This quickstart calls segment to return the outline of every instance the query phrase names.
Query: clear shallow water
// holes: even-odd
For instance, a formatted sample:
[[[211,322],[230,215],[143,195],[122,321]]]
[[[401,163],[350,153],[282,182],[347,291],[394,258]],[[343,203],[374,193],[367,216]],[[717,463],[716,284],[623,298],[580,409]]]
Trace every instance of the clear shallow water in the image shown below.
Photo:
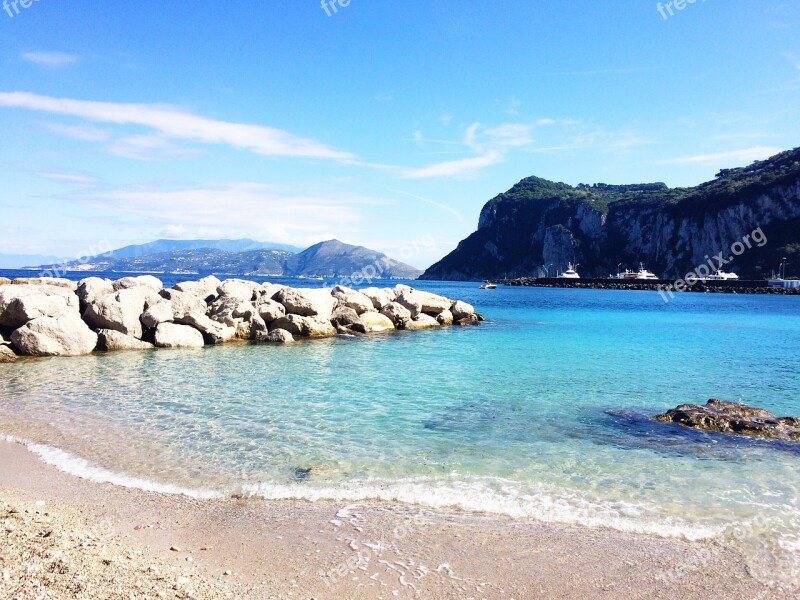
[[[684,402],[704,402],[711,397],[748,402],[782,414],[800,414],[800,303],[797,298],[685,294],[666,305],[657,293],[505,288],[480,292],[475,284],[420,283],[416,286],[471,301],[490,319],[480,327],[303,343],[290,347],[234,345],[191,351],[123,353],[67,359],[33,360],[0,367],[0,431],[48,446],[39,450],[47,460],[94,478],[172,491],[189,489],[205,495],[238,493],[272,498],[393,499],[436,506],[452,506],[549,521],[611,526],[622,530],[723,540],[747,551],[761,577],[800,575],[800,448],[796,445],[723,438],[651,422],[645,418]]]

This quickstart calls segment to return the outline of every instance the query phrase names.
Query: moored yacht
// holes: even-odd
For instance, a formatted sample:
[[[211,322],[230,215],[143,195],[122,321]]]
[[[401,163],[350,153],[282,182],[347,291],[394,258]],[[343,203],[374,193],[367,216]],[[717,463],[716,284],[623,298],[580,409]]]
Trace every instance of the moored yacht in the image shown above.
[[[573,267],[572,263],[568,263],[568,269],[561,274],[558,278],[573,279],[580,279],[580,277],[576,270],[577,266]]]
[[[640,269],[637,273],[626,268],[625,272],[619,273],[617,275],[617,279],[634,280],[658,280],[659,278],[653,273],[644,268],[643,263],[640,263]]]
[[[714,273],[704,278],[704,280],[713,281],[719,281],[738,280],[739,276],[735,273],[729,272],[719,269]]]

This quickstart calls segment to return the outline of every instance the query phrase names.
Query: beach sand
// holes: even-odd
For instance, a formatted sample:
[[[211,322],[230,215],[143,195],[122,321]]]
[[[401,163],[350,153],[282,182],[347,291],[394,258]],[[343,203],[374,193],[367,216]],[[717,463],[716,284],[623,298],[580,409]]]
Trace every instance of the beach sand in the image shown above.
[[[745,557],[719,545],[623,533],[606,529],[561,526],[372,501],[348,507],[346,503],[275,501],[248,499],[198,500],[182,496],[156,494],[78,479],[45,464],[19,444],[0,442],[0,598],[43,598],[221,598],[349,600],[407,598],[441,599],[624,598],[794,598],[799,590],[759,582],[750,576]]]

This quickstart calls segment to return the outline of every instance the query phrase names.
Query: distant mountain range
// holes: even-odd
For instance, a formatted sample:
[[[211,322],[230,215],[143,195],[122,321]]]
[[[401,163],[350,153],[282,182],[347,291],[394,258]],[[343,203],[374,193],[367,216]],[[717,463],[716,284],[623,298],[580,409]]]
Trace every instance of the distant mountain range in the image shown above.
[[[630,185],[601,184],[572,186],[530,176],[486,203],[481,212],[477,231],[458,244],[456,249],[420,276],[430,280],[478,280],[504,277],[543,276],[566,270],[568,263],[580,263],[579,273],[585,277],[606,277],[626,267],[637,271],[640,263],[663,278],[679,278],[712,260],[715,267],[719,261],[708,257],[733,258],[723,269],[736,272],[743,278],[767,278],[786,257],[791,271],[800,267],[800,147],[746,167],[722,170],[714,180],[692,188],[670,188],[662,183]]]
[[[126,247],[84,261],[71,261],[60,264],[43,264],[29,269],[44,271],[133,272],[200,274],[219,274],[257,276],[311,277],[344,278],[363,272],[371,279],[414,279],[422,272],[411,266],[394,260],[379,252],[333,240],[322,242],[304,250],[290,246],[256,242],[252,240],[160,240],[146,244]]]

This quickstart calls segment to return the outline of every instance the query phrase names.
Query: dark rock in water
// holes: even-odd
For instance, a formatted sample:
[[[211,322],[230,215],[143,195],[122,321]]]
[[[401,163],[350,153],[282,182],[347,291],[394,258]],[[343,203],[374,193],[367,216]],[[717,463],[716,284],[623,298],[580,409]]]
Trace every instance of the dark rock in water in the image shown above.
[[[311,468],[298,467],[294,469],[294,478],[298,481],[307,481],[311,476],[314,469]]]
[[[711,398],[705,406],[695,405],[682,405],[655,417],[658,422],[674,422],[689,428],[720,433],[741,435],[750,437],[800,442],[800,417],[777,417],[768,411],[738,403],[733,403]]]

